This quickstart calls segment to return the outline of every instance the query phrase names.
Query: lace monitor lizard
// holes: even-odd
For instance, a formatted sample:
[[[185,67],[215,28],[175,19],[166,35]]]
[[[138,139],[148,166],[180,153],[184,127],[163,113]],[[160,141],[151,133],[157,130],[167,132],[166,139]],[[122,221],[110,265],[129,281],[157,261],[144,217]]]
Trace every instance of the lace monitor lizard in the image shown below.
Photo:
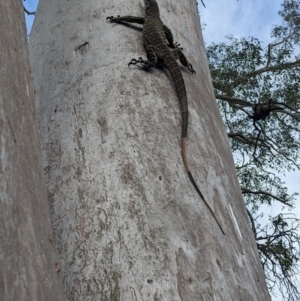
[[[187,95],[184,80],[179,66],[176,60],[179,59],[182,65],[186,67],[190,72],[195,73],[195,72],[192,66],[187,60],[180,47],[180,44],[176,43],[174,44],[172,32],[160,19],[159,8],[156,0],[144,0],[145,6],[146,17],[124,16],[119,16],[115,17],[111,16],[106,18],[111,22],[116,23],[124,21],[125,22],[143,24],[143,41],[147,57],[147,61],[141,58],[137,59],[132,59],[128,65],[142,64],[143,67],[154,67],[158,62],[162,62],[168,69],[174,82],[181,106],[182,118],[182,156],[187,173],[193,185],[203,201],[213,216],[222,232],[225,236],[225,233],[212,209],[205,199],[194,179],[190,170],[186,150],[187,149],[186,145],[188,121],[188,112]]]

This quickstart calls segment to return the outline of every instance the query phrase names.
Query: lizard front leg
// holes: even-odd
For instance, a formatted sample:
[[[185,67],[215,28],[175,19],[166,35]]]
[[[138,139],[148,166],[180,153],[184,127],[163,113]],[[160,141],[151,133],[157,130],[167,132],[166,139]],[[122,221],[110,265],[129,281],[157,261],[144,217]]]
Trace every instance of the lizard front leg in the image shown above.
[[[182,52],[183,48],[181,48],[179,43],[177,42],[174,43],[174,40],[172,32],[170,28],[165,25],[163,25],[163,29],[165,34],[165,36],[169,44],[168,43],[168,47],[175,49],[181,49]],[[180,58],[178,54],[176,59]]]
[[[163,25],[163,29],[165,34],[165,36],[169,44],[168,45],[169,47],[174,49],[175,47],[176,49],[177,43],[174,44],[174,41],[172,32],[170,28],[165,25]]]
[[[174,43],[174,40],[172,32],[170,28],[165,25],[163,25],[163,29],[165,34],[165,36],[169,44],[168,45],[169,47],[174,49],[173,52],[175,59],[179,59],[182,65],[188,68],[188,70],[192,72],[192,73],[196,73],[193,68],[191,64],[190,64],[185,56],[182,51],[183,51],[183,48],[181,48],[179,43]]]
[[[123,21],[126,22],[133,23],[144,24],[145,20],[146,19],[142,17],[128,16],[120,16],[118,15],[117,17],[111,16],[106,18],[106,20],[108,20],[112,23],[118,23]]]
[[[138,60],[134,59],[132,59],[128,66],[132,64],[133,65],[140,63],[146,68],[153,67],[157,64],[158,60],[157,52],[156,47],[152,45],[149,45],[145,47],[145,49],[147,56],[147,60],[145,60],[141,57],[140,56]]]
[[[179,43],[177,42],[174,43],[174,40],[172,32],[170,28],[165,25],[163,25],[163,29],[165,34],[165,36],[169,44],[168,43],[168,47],[175,49],[179,48],[179,49],[183,50],[183,48],[181,48]],[[178,57],[179,59],[179,56]]]

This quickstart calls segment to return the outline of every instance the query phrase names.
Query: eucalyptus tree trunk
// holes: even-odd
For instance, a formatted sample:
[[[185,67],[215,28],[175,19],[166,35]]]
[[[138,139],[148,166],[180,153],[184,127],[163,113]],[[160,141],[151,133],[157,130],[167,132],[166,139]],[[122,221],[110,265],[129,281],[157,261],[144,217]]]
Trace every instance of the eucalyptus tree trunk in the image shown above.
[[[166,301],[223,300],[270,300],[238,182],[226,133],[214,97],[195,0],[177,1],[159,1],[162,21],[173,30],[176,41],[180,42],[197,73],[192,75],[182,69],[188,93],[189,110],[188,153],[191,168],[195,178],[226,232],[222,234],[214,219],[192,185],[185,170],[181,154],[181,113],[174,85],[166,69],[154,69],[147,72],[136,67],[128,68],[127,64],[132,58],[145,57],[140,25],[111,24],[105,20],[107,16],[127,15],[144,16],[144,4],[140,1],[79,1],[40,0],[31,36],[31,58],[37,96],[37,103],[47,184],[56,243],[63,266],[64,283],[69,300],[162,300]]]
[[[23,8],[21,0],[0,1],[0,154],[0,270],[0,300],[7,301],[17,301],[66,300],[63,293],[62,279],[59,272],[60,266],[57,255],[51,227],[49,209],[44,178],[38,127],[33,97],[32,79],[30,73],[27,41]]]

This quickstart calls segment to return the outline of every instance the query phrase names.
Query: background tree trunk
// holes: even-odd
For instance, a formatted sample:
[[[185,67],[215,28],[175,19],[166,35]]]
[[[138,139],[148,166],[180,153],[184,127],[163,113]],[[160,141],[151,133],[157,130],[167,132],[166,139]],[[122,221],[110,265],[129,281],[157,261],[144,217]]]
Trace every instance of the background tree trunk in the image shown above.
[[[188,134],[188,154],[193,174],[204,195],[213,208],[226,232],[225,237],[188,179],[181,156],[181,114],[175,88],[166,70],[156,69],[146,72],[136,67],[128,68],[127,64],[133,58],[144,57],[141,26],[106,23],[106,16],[126,15],[145,16],[144,5],[138,1],[93,1],[76,3],[41,0],[31,35],[31,55],[38,99],[37,104],[42,136],[42,143],[55,237],[64,266],[65,284],[69,300],[162,300],[166,301],[223,300],[270,300],[238,182],[226,133],[214,98],[195,0],[171,2],[159,1],[162,21],[173,30],[176,40],[181,43],[197,74],[192,76],[182,68],[187,87],[190,118]]]
[[[30,74],[27,39],[22,1],[18,0],[0,1],[0,67],[0,187],[0,264],[1,268],[0,281],[0,299],[7,301],[13,300],[18,301],[65,300],[59,272],[60,265],[58,261],[50,221],[49,209],[44,179],[38,128],[33,98],[32,80]]]

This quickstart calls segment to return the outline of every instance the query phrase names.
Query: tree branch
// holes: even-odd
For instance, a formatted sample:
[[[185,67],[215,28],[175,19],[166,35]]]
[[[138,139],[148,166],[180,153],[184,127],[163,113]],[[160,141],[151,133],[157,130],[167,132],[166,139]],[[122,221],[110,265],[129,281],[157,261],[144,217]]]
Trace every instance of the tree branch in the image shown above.
[[[35,15],[35,12],[30,12],[24,7],[26,6],[23,6],[25,13],[27,13],[29,15]]]
[[[232,104],[236,105],[234,104],[242,105],[242,107],[252,107],[253,105],[249,102],[246,101],[242,99],[231,97],[219,94],[215,94],[216,99],[217,99],[221,100],[226,101],[231,104]]]
[[[259,191],[254,191],[244,188],[240,189],[242,190],[242,194],[256,194],[268,196],[277,200],[285,205],[289,206],[289,207],[293,208],[294,207],[290,204],[286,203],[287,202],[278,197],[270,193],[264,191],[258,190]]]
[[[300,60],[295,60],[297,61],[286,63],[285,63],[269,67],[264,67],[256,70],[252,72],[250,72],[236,81],[229,85],[229,89],[232,89],[239,85],[240,83],[244,83],[248,81],[251,78],[266,72],[272,72],[280,70],[287,69],[300,66]]]

